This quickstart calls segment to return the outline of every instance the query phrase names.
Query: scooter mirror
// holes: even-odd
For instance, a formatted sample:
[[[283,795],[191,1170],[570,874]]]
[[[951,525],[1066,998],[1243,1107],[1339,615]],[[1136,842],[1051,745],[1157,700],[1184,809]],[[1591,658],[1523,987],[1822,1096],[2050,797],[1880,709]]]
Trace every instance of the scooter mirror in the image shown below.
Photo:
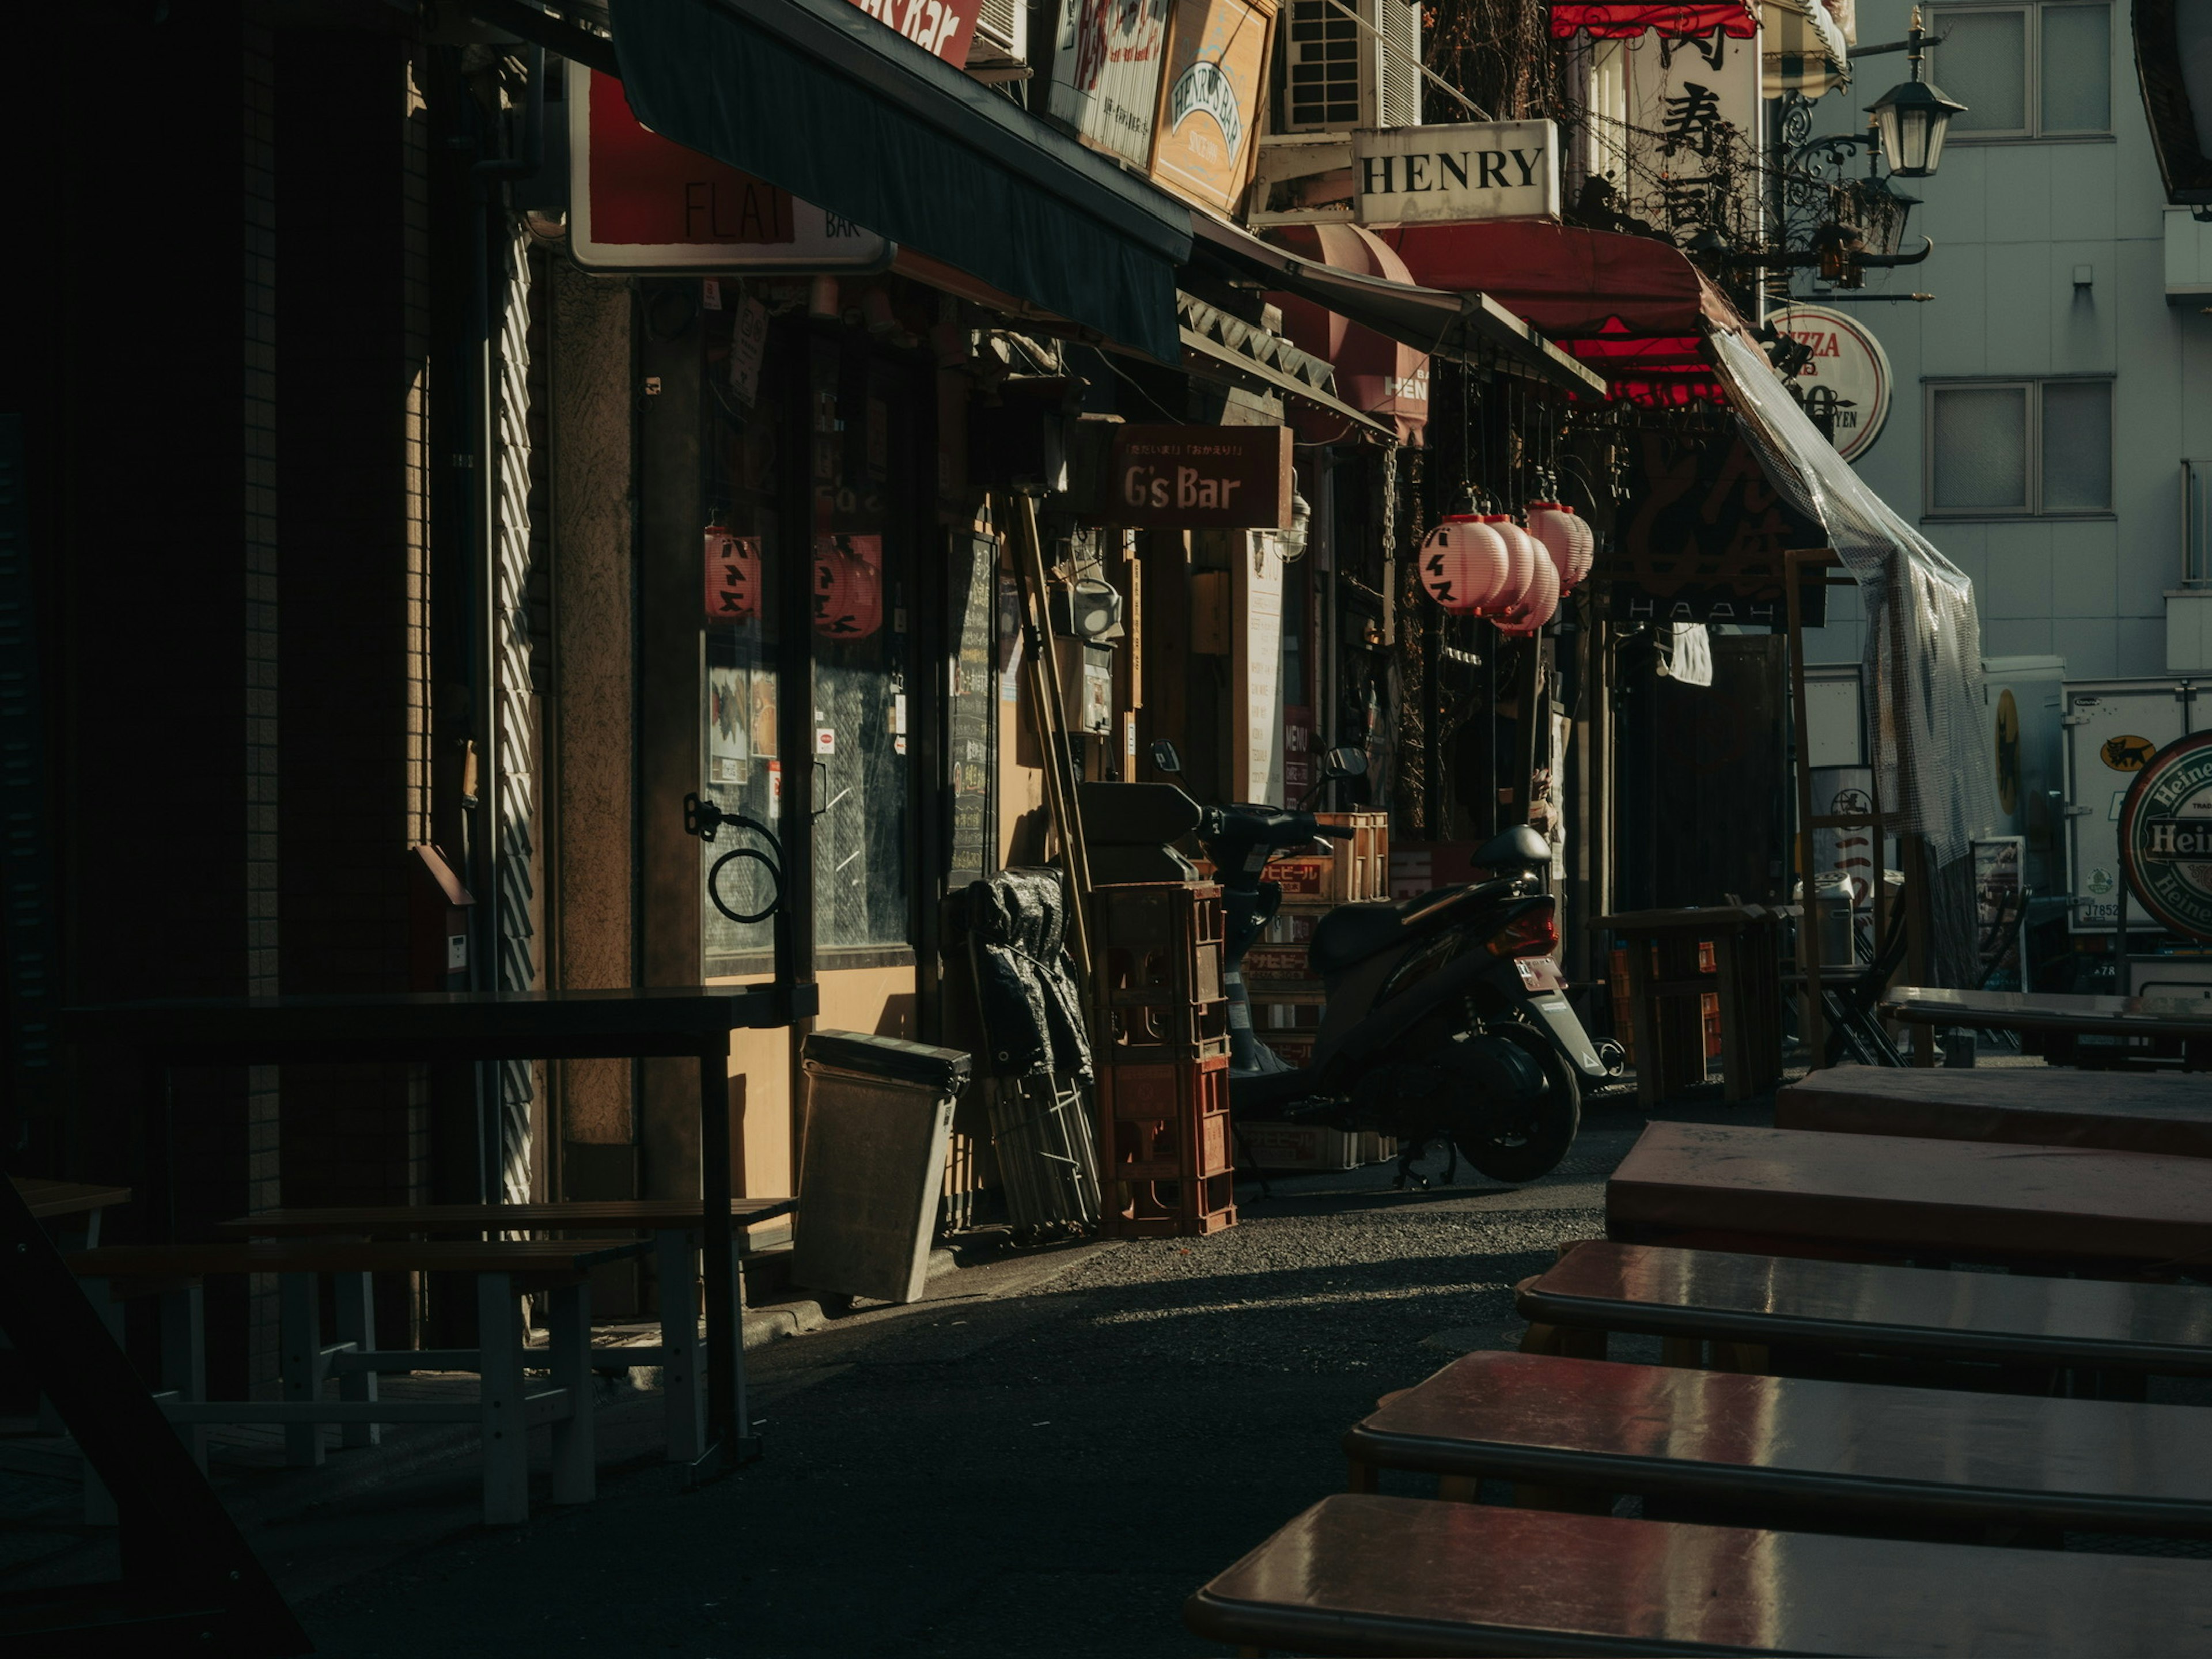
[[[1322,771],[1323,777],[1332,780],[1363,776],[1367,771],[1366,757],[1361,750],[1348,745],[1328,750],[1323,758]]]
[[[1166,739],[1154,740],[1151,746],[1151,759],[1154,769],[1163,774],[1177,775],[1181,770],[1179,755],[1172,742]]]

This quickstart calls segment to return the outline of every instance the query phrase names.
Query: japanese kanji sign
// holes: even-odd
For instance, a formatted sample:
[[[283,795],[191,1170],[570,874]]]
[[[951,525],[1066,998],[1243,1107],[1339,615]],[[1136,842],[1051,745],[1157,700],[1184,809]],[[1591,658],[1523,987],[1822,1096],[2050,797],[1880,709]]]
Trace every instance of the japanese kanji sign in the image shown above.
[[[1785,550],[1823,546],[1826,539],[1817,526],[1789,507],[1740,437],[1648,430],[1637,434],[1632,446],[1631,499],[1612,550],[1600,557],[1595,574],[1610,583],[1610,617],[1619,621],[1726,623],[1779,626],[1786,620]],[[1805,624],[1817,627],[1825,618],[1825,588],[1808,583],[1802,592]]]

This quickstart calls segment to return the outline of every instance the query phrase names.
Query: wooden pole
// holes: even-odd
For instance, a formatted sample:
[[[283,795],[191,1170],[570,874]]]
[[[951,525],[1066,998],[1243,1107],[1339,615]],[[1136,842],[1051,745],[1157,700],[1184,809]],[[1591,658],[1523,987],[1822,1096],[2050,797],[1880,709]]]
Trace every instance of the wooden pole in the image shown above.
[[[1009,527],[1024,617],[1024,646],[1029,660],[1023,678],[1030,718],[1042,755],[1047,803],[1061,848],[1069,880],[1071,917],[1068,940],[1081,983],[1087,989],[1093,972],[1089,921],[1091,885],[1077,785],[1065,730],[1065,702],[1050,624],[1048,578],[1032,497],[1018,495],[1000,501],[1012,507]]]
[[[1905,971],[1913,985],[1925,987],[1930,983],[1932,951],[1932,887],[1936,874],[1925,834],[1899,835],[1900,861],[1905,878]],[[1890,634],[1892,684],[1891,704],[1896,720],[1900,805],[1907,796],[1904,775],[1910,759],[1905,738],[1904,714],[1909,708],[1904,616],[1898,580],[1892,580],[1887,620]],[[1935,1066],[1935,1027],[1915,1024],[1912,1035],[1913,1064],[1923,1068]]]
[[[1802,897],[1799,916],[1797,959],[1802,983],[1802,1026],[1808,1050],[1808,1070],[1820,1070],[1826,1064],[1826,1036],[1822,1006],[1820,921],[1814,859],[1812,790],[1802,611],[1801,583],[1804,566],[1818,559],[1824,568],[1830,556],[1826,549],[1785,552],[1785,584],[1788,639],[1791,684],[1796,816],[1796,846]]]

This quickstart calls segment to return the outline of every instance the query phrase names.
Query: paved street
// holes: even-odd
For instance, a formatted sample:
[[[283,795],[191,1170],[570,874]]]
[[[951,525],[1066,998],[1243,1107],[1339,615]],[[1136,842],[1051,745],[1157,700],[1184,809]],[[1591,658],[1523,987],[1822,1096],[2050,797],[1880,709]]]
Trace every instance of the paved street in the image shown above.
[[[1569,1164],[1534,1187],[1502,1190],[1474,1176],[1425,1192],[1391,1190],[1389,1167],[1288,1181],[1246,1205],[1240,1226],[1210,1238],[1125,1243],[1006,1261],[939,1279],[937,1298],[917,1308],[860,1315],[752,1355],[771,1453],[738,1479],[686,1496],[650,1461],[611,1472],[592,1508],[541,1517],[513,1535],[472,1532],[315,1596],[301,1610],[323,1652],[351,1659],[423,1659],[501,1652],[739,1656],[1182,1656],[1201,1650],[1179,1625],[1180,1601],[1202,1580],[1343,1480],[1336,1438],[1381,1394],[1418,1380],[1460,1351],[1512,1342],[1510,1285],[1547,1263],[1557,1243],[1601,1231],[1603,1178],[1632,1143],[1641,1118],[1609,1103],[1593,1110]],[[465,1503],[473,1460],[456,1474],[456,1502]]]

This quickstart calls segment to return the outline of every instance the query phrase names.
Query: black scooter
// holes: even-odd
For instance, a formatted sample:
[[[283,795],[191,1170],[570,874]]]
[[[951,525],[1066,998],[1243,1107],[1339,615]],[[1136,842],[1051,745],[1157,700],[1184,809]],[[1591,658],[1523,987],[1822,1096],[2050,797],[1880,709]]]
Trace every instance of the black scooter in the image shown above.
[[[1611,1074],[1569,1004],[1554,957],[1559,940],[1554,900],[1543,891],[1539,873],[1552,860],[1547,842],[1526,826],[1512,828],[1478,849],[1474,859],[1492,878],[1403,900],[1341,904],[1321,918],[1310,941],[1310,963],[1328,995],[1311,1066],[1294,1068],[1261,1042],[1253,1028],[1243,959],[1280,908],[1281,885],[1264,877],[1268,862],[1322,841],[1318,821],[1301,807],[1245,805],[1199,808],[1195,835],[1225,893],[1224,977],[1230,1004],[1232,1110],[1243,1118],[1304,1121],[1394,1135],[1413,1153],[1443,1136],[1481,1174],[1504,1182],[1527,1182],[1551,1171],[1568,1152],[1578,1129],[1582,1085]],[[1349,748],[1328,754],[1315,791],[1364,771],[1364,756]],[[1155,744],[1157,769],[1180,769],[1171,744]]]

